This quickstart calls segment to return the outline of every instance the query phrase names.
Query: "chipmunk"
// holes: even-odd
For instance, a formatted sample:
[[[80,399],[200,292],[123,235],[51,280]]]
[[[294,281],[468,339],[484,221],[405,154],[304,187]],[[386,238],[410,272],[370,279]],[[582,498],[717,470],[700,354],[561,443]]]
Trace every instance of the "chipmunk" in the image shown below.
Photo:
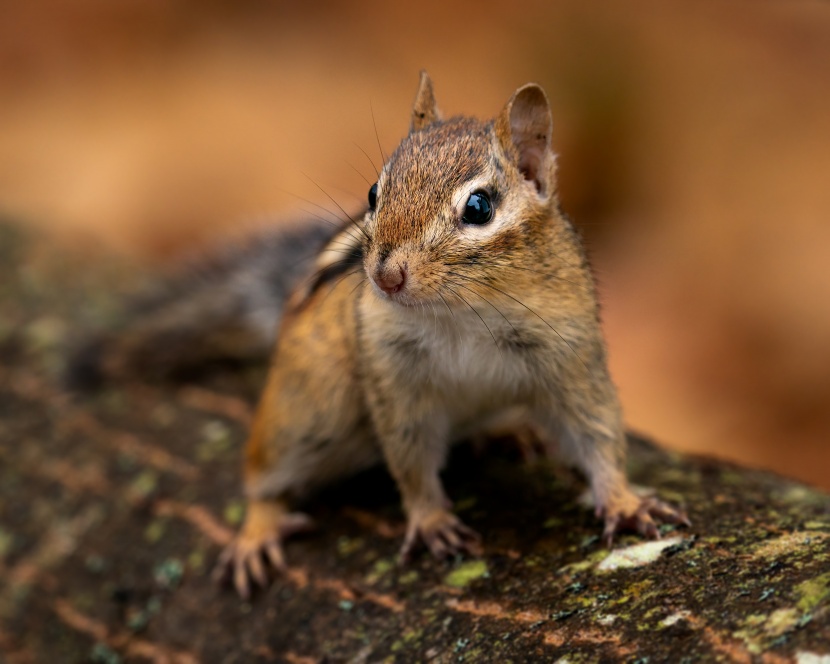
[[[248,439],[244,462],[245,518],[239,534],[220,556],[217,576],[231,576],[238,592],[247,598],[253,581],[266,586],[269,566],[279,571],[286,567],[282,543],[288,535],[311,526],[308,515],[291,511],[291,501],[315,488],[384,460],[399,487],[408,523],[400,555],[407,560],[420,541],[437,557],[481,551],[481,538],[454,515],[439,476],[450,443],[479,432],[504,413],[518,413],[586,475],[607,542],[621,529],[631,528],[648,537],[658,537],[657,521],[688,525],[685,513],[656,499],[637,497],[628,484],[624,467],[625,439],[618,395],[609,375],[593,278],[577,232],[558,208],[555,156],[551,148],[552,117],[545,92],[535,83],[519,88],[492,122],[465,117],[441,118],[429,76],[423,71],[412,113],[410,133],[392,153],[369,192],[366,214],[337,233],[317,256],[317,273],[294,293],[284,313],[273,352],[268,377]]]
[[[555,156],[551,148],[552,116],[544,90],[534,83],[519,87],[496,118],[486,123],[469,117],[441,118],[429,76],[422,71],[408,135],[387,160],[369,193],[366,213],[333,231],[317,223],[267,235],[219,261],[193,288],[192,280],[144,308],[148,313],[125,331],[99,337],[80,351],[70,366],[76,384],[151,366],[161,369],[221,355],[259,357],[276,335],[268,376],[246,445],[243,479],[248,508],[238,536],[220,555],[215,577],[231,578],[240,596],[249,597],[253,582],[265,587],[271,569],[284,570],[284,538],[312,526],[309,516],[291,510],[293,501],[326,484],[384,460],[400,489],[408,523],[400,555],[406,561],[421,542],[437,557],[481,551],[481,538],[454,515],[438,474],[451,444],[494,426],[530,427],[550,452],[557,451],[586,475],[607,543],[623,528],[657,538],[657,521],[689,525],[685,513],[657,499],[636,496],[625,474],[625,436],[617,392],[609,376],[593,278],[578,233],[558,208]]]

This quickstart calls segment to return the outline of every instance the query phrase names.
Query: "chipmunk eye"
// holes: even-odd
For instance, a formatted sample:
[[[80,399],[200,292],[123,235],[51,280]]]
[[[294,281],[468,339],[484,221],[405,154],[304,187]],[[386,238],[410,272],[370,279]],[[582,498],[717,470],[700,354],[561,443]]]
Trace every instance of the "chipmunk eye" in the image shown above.
[[[487,193],[483,191],[476,191],[471,194],[466,203],[462,219],[465,223],[479,225],[487,224],[492,218],[493,214],[492,204]]]
[[[374,211],[376,207],[378,186],[377,182],[370,187],[368,195],[369,209]]]

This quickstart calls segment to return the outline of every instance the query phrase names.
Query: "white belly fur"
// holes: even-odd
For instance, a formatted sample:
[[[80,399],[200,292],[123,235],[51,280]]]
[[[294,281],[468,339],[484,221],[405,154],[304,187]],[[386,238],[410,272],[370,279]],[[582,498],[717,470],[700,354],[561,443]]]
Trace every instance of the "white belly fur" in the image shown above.
[[[433,316],[424,312],[415,327],[410,319],[408,328],[400,330],[407,338],[416,341],[421,353],[418,365],[412,373],[410,380],[423,382],[436,395],[436,406],[445,412],[451,425],[453,437],[472,434],[505,411],[527,401],[531,385],[531,375],[523,358],[506,348],[501,348],[494,342],[511,329],[502,316],[479,312],[487,326],[471,311],[458,313],[452,318],[445,310],[444,315]]]

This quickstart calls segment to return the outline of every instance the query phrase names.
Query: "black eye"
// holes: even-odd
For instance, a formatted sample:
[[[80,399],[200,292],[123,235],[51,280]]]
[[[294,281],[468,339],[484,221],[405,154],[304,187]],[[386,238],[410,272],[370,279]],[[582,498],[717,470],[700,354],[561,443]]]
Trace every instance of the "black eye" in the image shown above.
[[[377,195],[378,187],[377,182],[370,187],[368,195],[369,209],[374,211],[376,206],[377,200]]]
[[[492,219],[493,213],[492,205],[489,197],[487,193],[483,191],[476,191],[470,195],[466,203],[462,217],[462,221],[469,224],[482,225],[487,223]]]

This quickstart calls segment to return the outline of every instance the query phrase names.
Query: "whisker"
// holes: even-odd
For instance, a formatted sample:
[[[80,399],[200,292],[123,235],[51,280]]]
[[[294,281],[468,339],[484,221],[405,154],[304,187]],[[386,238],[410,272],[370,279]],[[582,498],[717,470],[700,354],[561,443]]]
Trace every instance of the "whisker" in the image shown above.
[[[441,293],[439,288],[431,286],[427,286],[436,293],[443,303],[452,317],[455,318],[454,312],[446,300]]]
[[[326,300],[339,285],[349,277],[359,274],[362,270],[360,269],[356,269],[345,273],[336,280],[322,298],[321,304]],[[365,280],[365,276],[363,279],[359,280],[353,289],[349,293],[349,297]]]
[[[325,212],[335,218],[341,225],[345,223],[345,220],[341,218],[332,211],[325,207],[317,203],[285,189],[280,188],[278,190],[306,203]],[[333,225],[337,225],[332,222],[316,215],[318,219],[319,219]],[[306,211],[309,215],[314,213]]]
[[[560,276],[553,274],[555,275],[545,275],[553,278],[567,283],[579,288],[581,288],[587,291],[592,291],[591,287],[584,284],[580,284]],[[539,271],[529,268],[513,265],[509,263],[506,263],[501,266],[513,269],[522,270],[534,273],[539,273]]]
[[[464,288],[482,300],[486,303],[498,313],[512,329],[518,336],[518,331],[512,323],[502,311],[486,298],[480,294],[476,292],[467,286],[456,282],[453,282],[454,285]]]
[[[373,184],[369,180],[363,173],[347,160],[346,159],[346,163],[370,186]]]
[[[379,150],[382,158],[382,162],[384,163],[388,160],[384,152],[380,140],[372,104],[370,99],[370,108],[374,129]]]
[[[459,299],[467,305],[479,319],[488,331],[500,356],[502,356],[501,348],[499,346],[496,338],[490,327],[489,327],[484,319],[474,307],[462,296],[456,291],[448,286],[444,286]]]
[[[321,246],[316,246],[295,255],[291,261],[283,263],[284,267],[289,268],[293,268],[317,256],[325,250],[331,251],[335,251],[338,249],[332,249],[333,245],[342,247],[342,254],[346,255],[355,249],[355,247],[341,240],[337,240],[337,234],[333,234],[328,240],[322,242]],[[328,220],[304,210],[303,211],[315,217],[319,220],[337,228],[347,229],[349,227],[336,226]],[[271,232],[281,233],[280,228]],[[346,229],[346,234],[350,237],[355,237],[350,234]]]
[[[367,282],[367,279],[364,272],[364,275],[352,289],[349,293],[349,297],[352,297],[351,296],[357,288],[363,285]],[[351,274],[355,274],[359,271],[356,271],[351,273]]]
[[[304,278],[296,286],[305,286],[313,282],[327,272],[339,268],[347,268],[353,266],[357,267],[362,265],[362,261],[351,256],[347,256],[344,258],[333,262],[318,270]]]
[[[440,290],[436,290],[437,293],[447,308],[451,315],[453,319],[453,323],[459,342],[459,346],[463,346],[463,339],[461,333],[461,331],[456,318],[454,312],[440,292]]]
[[[425,316],[426,307],[424,302],[419,300],[418,304],[421,311],[422,316]],[[437,333],[437,326],[436,328],[435,327]]]
[[[364,197],[357,195],[354,191],[344,188],[332,185],[331,184],[329,188],[346,196],[353,199],[360,205],[366,208],[366,202]]]
[[[438,318],[437,313],[435,309],[434,303],[430,300],[428,302],[432,311],[434,319],[434,332],[437,339],[438,333]]]
[[[302,173],[306,177],[325,195],[341,210],[352,223],[364,236],[368,240],[370,239],[368,235],[355,219],[351,217],[341,205],[326,191],[312,178],[308,174]]]
[[[437,287],[426,284],[424,285],[434,292],[441,300],[453,319],[453,324],[459,341],[459,345],[463,345],[463,341],[454,311],[449,304],[440,291],[441,290]]]
[[[345,250],[353,250],[352,246],[340,241],[331,240],[322,247],[313,249],[307,252],[304,252],[295,258],[297,259],[283,265],[288,268],[293,268],[304,262],[309,261],[320,254],[323,250],[336,251],[342,251],[344,255],[348,256]],[[343,246],[343,249],[329,249],[333,245]],[[330,265],[335,264],[340,261],[336,261]]]
[[[332,246],[338,246],[351,251],[357,247],[344,241],[335,239],[337,236],[334,237],[325,245],[320,249],[324,250],[328,250]],[[350,238],[357,239],[353,236],[349,235]]]
[[[324,251],[334,251],[333,247],[342,247],[343,254],[348,256],[356,247],[341,240],[337,240],[337,234],[334,234],[331,238],[326,241],[322,246],[313,248],[307,252],[300,253],[294,261],[286,264],[287,267],[294,267],[304,262],[313,257],[317,256]],[[355,240],[355,236],[350,233],[348,225],[336,227],[342,229],[342,233]],[[321,217],[316,217],[321,221],[334,225],[329,221]]]
[[[497,263],[498,267],[508,269],[522,270],[536,274],[542,274],[539,270],[515,265],[508,261],[501,261]],[[557,275],[544,275],[563,281],[572,285],[587,290],[591,289],[584,284],[580,284]],[[449,266],[474,266],[475,264],[470,261],[453,261],[444,263]],[[569,266],[576,268],[581,267],[565,261],[561,256],[554,254]]]
[[[365,149],[362,148],[357,142],[353,142],[356,147],[364,154],[372,166],[376,174],[376,177],[379,178],[379,171],[377,167],[372,159]]]
[[[454,276],[474,282],[498,292],[514,301],[538,318],[546,325],[566,344],[590,374],[590,370],[584,361],[564,336],[560,333],[547,321],[535,311],[519,300],[511,295],[491,285],[473,278],[462,275],[456,273],[450,272]]]
[[[342,228],[346,222],[337,217],[338,224],[318,214],[308,210],[304,208],[299,208],[302,212],[314,218],[335,228]]]

